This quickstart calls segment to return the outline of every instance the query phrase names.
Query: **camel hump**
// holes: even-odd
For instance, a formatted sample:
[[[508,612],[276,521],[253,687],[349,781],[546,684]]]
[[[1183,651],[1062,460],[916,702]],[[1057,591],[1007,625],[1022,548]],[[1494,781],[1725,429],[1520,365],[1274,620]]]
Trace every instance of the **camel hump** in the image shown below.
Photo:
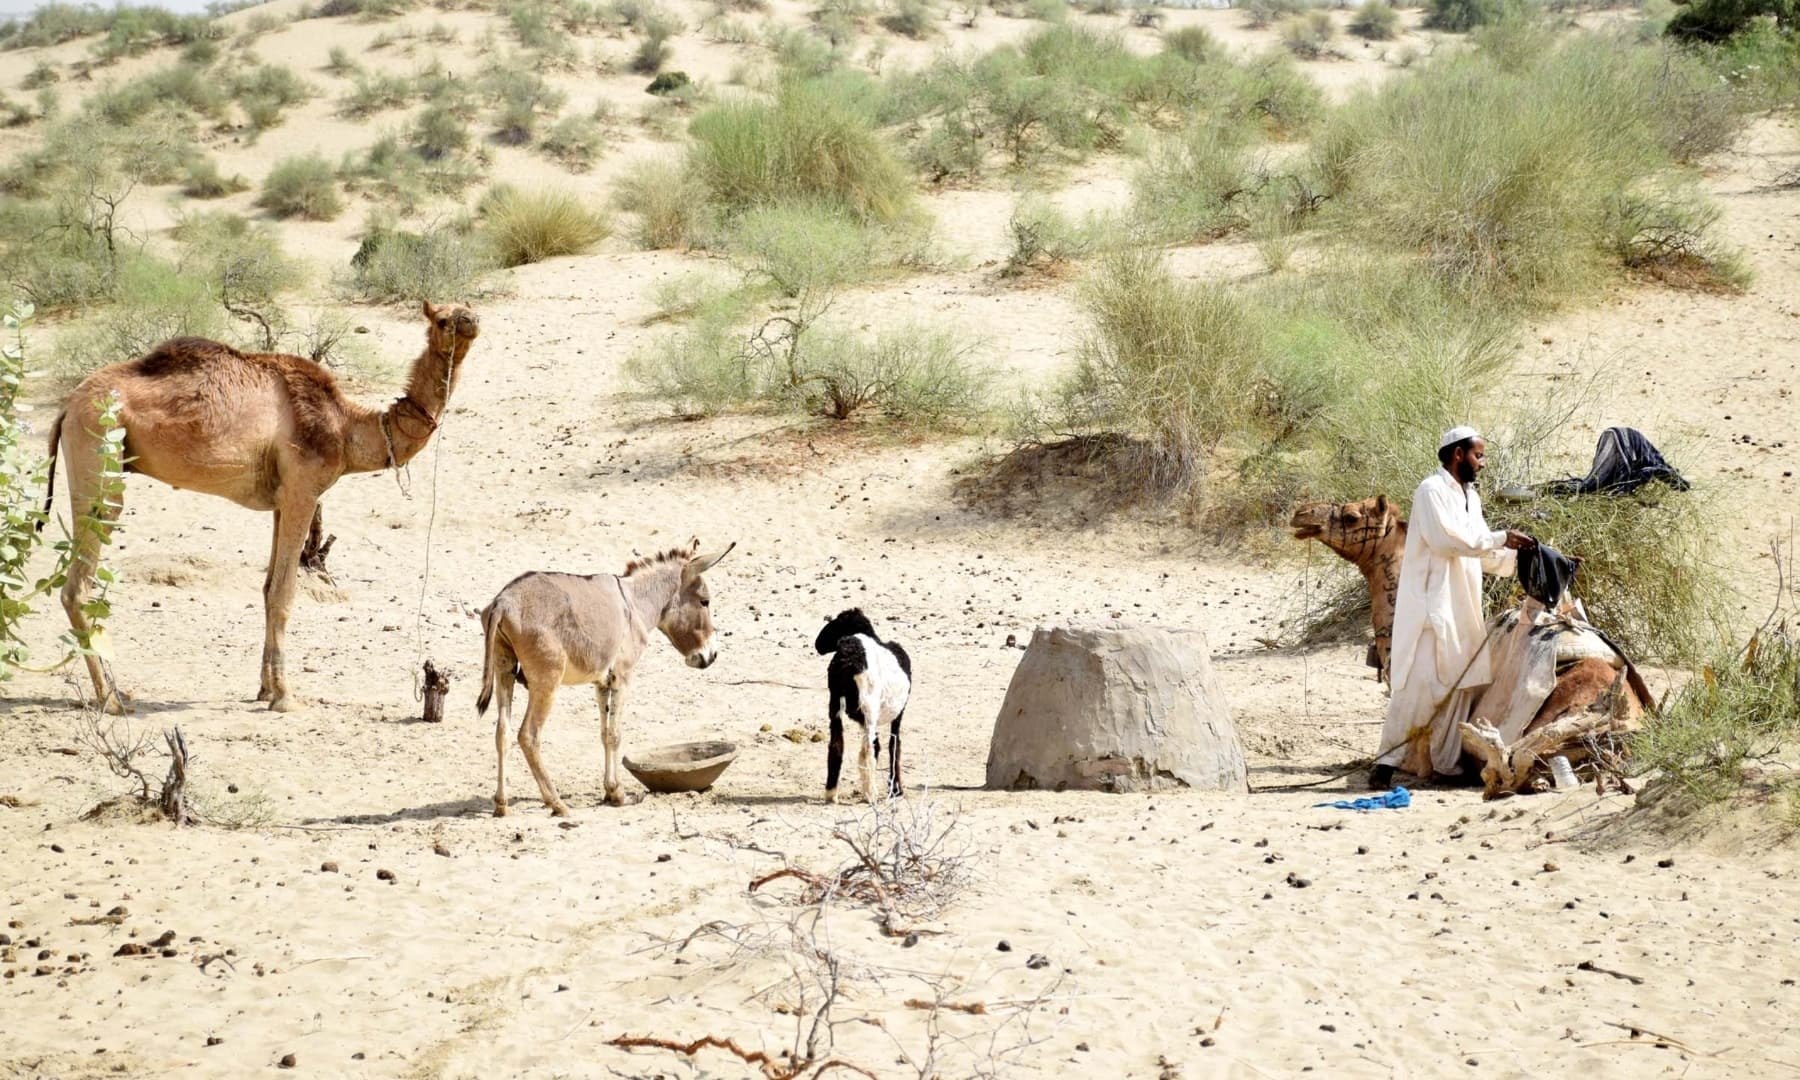
[[[144,377],[155,378],[196,372],[224,361],[243,361],[248,358],[242,352],[222,342],[196,337],[177,337],[165,341],[131,364],[135,373]]]

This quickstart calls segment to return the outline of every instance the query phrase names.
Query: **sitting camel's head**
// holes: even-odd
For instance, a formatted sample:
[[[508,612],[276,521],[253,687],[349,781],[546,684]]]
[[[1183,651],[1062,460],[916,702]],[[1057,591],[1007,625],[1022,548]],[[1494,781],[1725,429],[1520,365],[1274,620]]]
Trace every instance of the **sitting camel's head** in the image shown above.
[[[1354,561],[1360,553],[1373,549],[1396,528],[1400,520],[1398,511],[1383,494],[1360,501],[1342,504],[1314,502],[1301,505],[1292,516],[1290,525],[1297,540],[1317,539],[1339,554]]]
[[[451,303],[434,306],[428,299],[422,305],[424,315],[428,322],[428,338],[433,349],[439,352],[466,351],[468,344],[478,337],[480,330],[478,317],[474,310],[461,304]]]

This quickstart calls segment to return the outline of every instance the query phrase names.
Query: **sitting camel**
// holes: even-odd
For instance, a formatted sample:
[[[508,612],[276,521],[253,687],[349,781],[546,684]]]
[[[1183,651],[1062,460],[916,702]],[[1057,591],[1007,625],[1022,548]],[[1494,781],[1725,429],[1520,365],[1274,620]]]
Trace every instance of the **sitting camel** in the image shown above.
[[[172,338],[138,359],[108,365],[90,374],[74,389],[50,431],[52,489],[59,448],[66,462],[71,513],[78,516],[94,505],[102,464],[97,416],[110,394],[118,395],[127,470],[156,478],[174,487],[220,496],[245,507],[274,513],[272,549],[265,580],[265,635],[258,700],[283,713],[298,706],[285,680],[283,646],[302,551],[321,495],[346,473],[373,472],[407,464],[431,439],[458,380],[464,358],[480,331],[476,312],[457,304],[423,304],[427,346],[412,364],[406,393],[381,412],[348,401],[329,370],[312,361],[285,354],[245,353],[219,342],[193,338]],[[61,597],[77,639],[86,640],[91,628],[84,611],[101,539],[81,532]],[[86,659],[100,707],[122,713],[126,705],[101,660],[90,652]],[[103,505],[93,511],[111,522],[120,507]]]
[[[1494,724],[1480,718],[1463,725],[1465,753],[1481,760],[1488,794],[1522,789],[1532,776],[1533,768],[1560,751],[1576,759],[1587,735],[1598,732],[1630,730],[1654,700],[1636,670],[1620,655],[1617,664],[1593,655],[1557,663],[1554,686],[1511,745],[1503,740]],[[1302,504],[1289,521],[1296,540],[1316,539],[1358,568],[1369,587],[1374,638],[1367,661],[1387,681],[1396,595],[1408,525],[1385,494],[1355,502],[1335,505],[1321,502]],[[1566,602],[1557,616],[1575,626],[1573,607]]]

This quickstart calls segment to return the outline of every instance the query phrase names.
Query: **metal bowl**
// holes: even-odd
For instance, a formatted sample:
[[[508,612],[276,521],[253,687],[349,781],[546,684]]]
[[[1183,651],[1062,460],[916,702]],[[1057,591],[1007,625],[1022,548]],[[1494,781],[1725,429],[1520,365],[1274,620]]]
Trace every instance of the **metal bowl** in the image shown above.
[[[627,755],[622,759],[624,765],[641,784],[653,793],[669,793],[704,790],[710,787],[737,756],[737,746],[721,739],[679,744],[657,748],[636,756]]]

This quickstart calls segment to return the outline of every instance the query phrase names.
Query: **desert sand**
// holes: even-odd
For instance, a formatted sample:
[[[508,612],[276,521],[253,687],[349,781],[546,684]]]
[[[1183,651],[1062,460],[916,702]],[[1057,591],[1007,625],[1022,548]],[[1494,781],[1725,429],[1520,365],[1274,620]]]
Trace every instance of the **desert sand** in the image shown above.
[[[1483,804],[1477,791],[1420,791],[1409,809],[1357,815],[1312,804],[1361,793],[1360,777],[1295,792],[1269,788],[1330,777],[1373,750],[1385,702],[1356,645],[1268,648],[1332,557],[1223,548],[1172,521],[993,515],[956,497],[959,472],[1004,445],[995,434],[943,439],[753,415],[685,423],[629,393],[619,366],[650,337],[651,286],[710,265],[704,256],[637,252],[618,236],[591,255],[520,268],[478,306],[484,329],[439,437],[404,473],[346,477],[324,499],[337,587],[304,594],[289,625],[289,678],[309,708],[275,716],[254,703],[269,517],[135,477],[113,552],[116,670],[147,736],[179,723],[194,752],[194,792],[217,823],[182,830],[85,813],[128,787],[78,746],[73,674],[25,674],[0,705],[0,865],[0,1076],[264,1076],[291,1054],[295,1074],[355,1077],[753,1076],[728,1054],[618,1050],[614,1036],[720,1037],[772,1053],[796,1045],[791,953],[762,947],[795,923],[797,882],[746,887],[784,862],[834,874],[866,808],[823,804],[825,670],[810,641],[824,617],[855,603],[915,657],[904,815],[930,814],[972,875],[951,904],[891,938],[868,907],[835,904],[807,937],[841,962],[833,1055],[879,1076],[1789,1076],[1800,1072],[1800,855],[1773,830],[1747,826],[1679,836],[1617,821],[1632,799],[1583,791]],[[1735,297],[1631,286],[1531,327],[1521,381],[1616,364],[1622,385],[1579,435],[1627,422],[1684,447],[1679,468],[1733,485],[1733,527],[1717,548],[1752,622],[1769,602],[1768,536],[1792,529],[1799,458],[1800,192],[1768,185],[1800,161],[1792,119],[1764,119],[1705,175],[1758,278]],[[482,639],[475,612],[524,569],[604,572],[692,537],[739,546],[710,576],[720,662],[698,673],[656,640],[626,702],[625,750],[706,737],[737,742],[740,756],[710,792],[604,807],[593,698],[565,690],[545,735],[546,760],[575,816],[552,821],[512,750],[513,817],[492,818],[493,731],[473,710]],[[992,720],[1032,629],[1066,622],[1164,624],[1205,630],[1250,759],[1250,795],[982,792]],[[965,268],[856,291],[845,305],[871,322],[902,316],[970,328],[1006,379],[1043,380],[1069,359],[1083,324],[1068,281],[1015,291],[991,281],[1014,196],[1004,188],[930,193],[923,200]],[[223,167],[255,179],[282,155],[367,142],[380,127],[337,120],[328,94],[256,143],[215,146]],[[364,49],[379,25],[316,19],[265,34],[254,48],[341,92],[319,68],[332,44]],[[500,147],[493,174],[603,194],[625,162],[675,148],[632,133],[583,177]],[[354,249],[359,213],[281,226],[325,282]],[[1075,209],[1122,202],[1128,163],[1104,159],[1058,180],[1053,198]],[[402,370],[422,336],[414,310],[354,308],[376,346]],[[990,46],[1035,25],[989,16],[932,44],[895,43],[887,63],[918,61],[938,47]],[[1336,95],[1394,72],[1388,47],[1306,67]],[[711,44],[690,28],[670,65],[721,81],[746,47]],[[426,656],[453,676],[446,723],[423,725],[412,678]],[[1175,252],[1191,275],[1261,272],[1245,244]],[[1273,40],[1230,12],[1175,12],[1245,49]],[[639,107],[641,78],[570,79],[573,110],[603,94]],[[150,235],[172,222],[171,191],[144,191],[132,205]],[[63,616],[51,600],[27,629],[37,655],[53,655]],[[36,57],[0,53],[0,86],[15,87]],[[420,12],[475,37],[494,16]],[[985,1006],[977,1013],[908,1007],[908,999]]]

